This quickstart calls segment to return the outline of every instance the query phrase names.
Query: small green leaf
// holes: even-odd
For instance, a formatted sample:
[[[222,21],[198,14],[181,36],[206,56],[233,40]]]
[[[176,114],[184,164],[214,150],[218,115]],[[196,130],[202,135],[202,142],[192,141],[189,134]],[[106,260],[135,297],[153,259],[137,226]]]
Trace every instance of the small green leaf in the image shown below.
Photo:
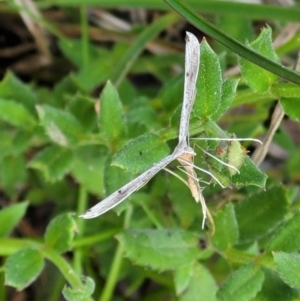
[[[280,102],[285,113],[287,115],[292,119],[298,122],[300,122],[300,98],[282,98],[280,101]]]
[[[75,117],[69,112],[54,108],[47,105],[38,105],[37,108],[38,113],[41,124],[52,141],[57,144],[63,146],[68,146],[73,147],[78,145],[80,141],[83,137],[83,129],[81,125]]]
[[[234,185],[238,186],[249,185],[253,185],[261,188],[265,188],[267,179],[267,175],[262,172],[252,161],[249,157],[246,157],[245,160],[244,164],[239,168],[239,172],[232,176],[231,181]]]
[[[244,59],[239,57],[239,62],[243,78],[248,86],[255,91],[266,92],[272,85],[278,81],[278,76],[260,67]],[[259,53],[276,62],[279,63],[280,61],[273,47],[272,40],[272,31],[270,27],[268,27],[263,29],[259,37],[253,42],[248,46],[255,50]]]
[[[36,115],[35,105],[37,101],[35,96],[33,92],[30,89],[28,85],[26,85],[17,78],[13,73],[9,72],[7,72],[3,80],[1,81],[0,86],[0,98],[3,99],[10,100],[25,106],[29,113],[30,112],[33,116],[37,116]]]
[[[290,287],[300,289],[300,254],[296,253],[291,253],[293,254],[282,252],[274,252],[273,255],[274,261],[278,272],[283,281],[289,285]]]
[[[193,262],[186,265],[179,266],[174,272],[174,281],[176,293],[177,296],[182,294],[185,290],[186,291],[192,278],[193,274],[194,263]]]
[[[98,122],[99,124],[100,130],[107,141],[112,142],[121,137],[126,133],[126,125],[125,120],[123,115],[123,111],[122,104],[118,92],[114,86],[108,81],[105,86],[101,94],[100,101],[100,113]]]
[[[50,98],[45,100],[43,103],[46,103],[51,106],[62,109],[72,103],[73,102],[68,99],[75,97],[73,96],[82,93],[86,93],[81,84],[77,79],[75,74],[71,73],[70,73],[55,84],[54,88],[49,91],[47,95]],[[74,115],[77,117],[75,113]],[[39,98],[43,99],[42,97]]]
[[[214,121],[218,121],[222,116],[229,108],[235,96],[238,83],[238,80],[232,79],[228,79],[222,83],[222,94],[219,105],[216,109],[214,113],[210,116],[210,119]]]
[[[28,206],[28,202],[21,202],[23,203],[14,204],[8,207],[1,210],[0,213],[0,237],[5,237],[9,235],[10,233],[20,221],[23,217],[25,214],[26,210]]]
[[[201,300],[210,301],[217,301],[216,297],[217,285],[214,278],[208,270],[204,266],[197,262],[193,264],[191,272],[192,275],[189,278],[189,282],[186,288],[179,296],[179,301],[184,301],[199,300],[199,296],[201,296]]]
[[[226,159],[227,159],[227,163],[231,166],[235,167],[236,169],[231,168],[232,167],[228,167],[229,174],[232,176],[239,173],[235,170],[240,169],[242,165],[244,165],[246,158],[246,154],[247,152],[245,148],[241,146],[240,142],[238,141],[229,141],[228,144]]]
[[[74,237],[74,233],[76,230],[76,225],[74,220],[71,214],[67,213],[68,214],[62,214],[56,217],[51,221],[46,230],[45,237],[45,242],[59,253],[63,253],[69,250]]]
[[[22,103],[18,103],[10,100],[1,99],[0,97],[0,119],[1,119],[10,124],[16,126],[30,129],[36,125],[36,121],[34,117],[27,109]]]
[[[266,248],[267,251],[276,251],[291,252],[295,252],[300,250],[300,236],[298,235],[300,231],[300,214],[298,213],[289,220],[282,225],[281,226],[274,234],[268,244]]]
[[[129,122],[131,127],[133,127],[133,132],[140,129],[140,127],[142,131],[143,127],[140,126],[143,125],[146,129],[148,131],[152,131],[156,129],[160,129],[160,126],[157,119],[157,115],[155,111],[150,105],[150,103],[148,99],[138,99],[139,103],[139,104],[134,103],[132,108],[128,111],[126,116],[128,121]],[[132,133],[130,130],[130,135],[131,137]]]
[[[219,138],[224,139],[228,139],[235,138],[235,135],[226,133],[214,122],[205,122],[203,126],[207,134],[208,138],[212,138],[217,139],[214,141],[207,140],[207,151],[213,156],[205,155],[205,160],[211,172],[225,187],[229,187],[233,185],[242,186],[252,185],[264,188],[267,180],[267,176],[259,170],[259,169],[251,160],[247,155],[246,149],[241,145],[239,141],[216,140]],[[230,165],[230,166],[223,164],[225,163]],[[221,160],[222,162],[218,161],[217,159]]]
[[[24,248],[26,249],[21,249],[8,257],[4,265],[5,275],[5,284],[14,287],[18,290],[22,290],[28,286],[38,277],[42,270],[44,266],[44,260],[41,253],[38,250],[30,248]]]
[[[233,272],[221,287],[217,293],[217,299],[220,301],[246,301],[250,300],[255,297],[260,290],[262,286],[264,279],[264,275],[262,271],[257,267],[252,264],[248,264]]]
[[[210,118],[214,115],[216,111],[223,111],[220,107],[221,103],[222,85],[222,80],[221,69],[218,57],[213,51],[208,44],[204,38],[200,46],[200,66],[199,73],[196,86],[197,92],[194,107],[194,111],[196,115],[202,119],[206,120]]]
[[[112,193],[121,187],[126,184],[131,180],[132,180],[132,176],[131,174],[126,172],[118,167],[113,166],[109,166],[106,164],[104,171],[104,180],[105,194],[108,195]],[[129,202],[131,197],[128,197],[120,204],[116,207],[115,211],[119,214],[127,207],[127,202]],[[110,161],[109,159],[108,162]]]
[[[215,229],[215,233],[211,239],[214,247],[221,251],[226,251],[228,248],[233,246],[237,242],[239,234],[238,225],[236,219],[234,208],[232,204],[229,204],[222,210],[217,213],[214,217]]]
[[[28,166],[41,171],[46,181],[55,182],[61,180],[69,170],[70,170],[73,156],[73,153],[68,149],[57,145],[53,145],[45,148],[40,152],[29,162]]]
[[[93,145],[86,145],[76,149],[74,152],[74,155],[72,163],[72,174],[76,180],[88,190],[102,197],[104,193],[104,169],[107,158],[107,150],[106,148]]]
[[[265,269],[263,270],[265,278],[265,279],[261,290],[252,301],[275,301],[273,300],[280,301],[295,301],[299,295],[298,291],[293,289],[286,284],[282,280],[276,272],[272,270]]]
[[[126,170],[134,174],[142,172],[156,163],[169,154],[169,149],[165,143],[161,141],[157,135],[151,133],[147,133],[135,139],[130,141],[117,152],[113,157],[112,165],[117,166]]]
[[[81,301],[85,300],[92,295],[95,289],[95,283],[93,279],[89,277],[82,277],[82,281],[83,283],[82,287],[78,288],[72,288],[65,285],[62,292],[64,297],[67,301]]]
[[[132,230],[127,230],[118,235],[117,238],[124,248],[125,252],[125,256],[135,263],[152,269],[162,271],[176,269],[181,265],[185,265],[198,259],[197,258],[201,253],[198,244],[199,236],[190,232],[178,229],[158,229],[160,230],[146,229],[141,230],[137,229],[130,229]]]
[[[287,82],[283,82],[285,83],[279,82],[281,83],[276,84],[271,87],[271,91],[270,91],[273,96],[274,94],[276,98],[298,98],[300,94],[300,86],[293,83]]]
[[[236,204],[235,208],[236,216],[240,232],[240,242],[249,242],[265,236],[273,230],[283,219],[287,211],[287,202],[286,191],[280,186],[274,186],[266,189],[266,191],[262,191],[251,196],[247,199]]]
[[[83,95],[77,93],[75,96],[72,96],[68,104],[68,111],[75,116],[76,119],[87,129],[88,129],[92,130],[94,127],[96,123],[95,100],[90,97]]]
[[[4,187],[5,189],[8,193],[12,193],[19,187],[23,185],[26,179],[27,175],[25,163],[23,156],[19,155],[15,156],[16,155],[9,155],[5,157],[0,161],[0,175],[1,183]]]

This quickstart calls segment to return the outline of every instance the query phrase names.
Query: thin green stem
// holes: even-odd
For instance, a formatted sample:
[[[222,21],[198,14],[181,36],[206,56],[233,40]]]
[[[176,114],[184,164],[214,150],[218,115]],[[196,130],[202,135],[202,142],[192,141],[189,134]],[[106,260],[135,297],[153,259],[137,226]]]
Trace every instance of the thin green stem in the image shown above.
[[[94,235],[81,238],[77,238],[73,243],[73,247],[74,249],[88,246],[98,244],[112,237],[120,231],[120,229],[110,229],[101,233]]]
[[[64,277],[66,281],[70,283],[74,288],[83,287],[79,276],[75,272],[72,268],[70,264],[59,254],[54,250],[50,248],[45,246],[42,242],[38,242],[33,240],[25,239],[27,240],[21,239],[2,238],[0,241],[1,248],[0,249],[0,256],[7,256],[14,253],[22,248],[31,247],[35,248],[41,251],[44,257],[53,263],[60,271]]]
[[[41,250],[45,258],[52,262],[60,271],[64,277],[70,284],[73,288],[81,288],[82,284],[80,278],[72,268],[68,262],[59,254],[54,250],[51,248],[44,247],[46,248],[41,248]]]
[[[123,254],[124,248],[122,244],[118,244],[118,246],[113,259],[112,265],[103,290],[101,295],[99,299],[99,301],[108,301],[112,299],[112,297],[113,291],[118,280],[118,278],[123,259]],[[132,206],[128,206],[128,207],[125,214],[124,221],[124,229],[128,228],[129,226],[132,214]]]
[[[159,221],[151,211],[146,204],[142,202],[141,205],[143,209],[146,213],[148,217],[152,222],[155,226],[156,228],[161,229],[163,228],[162,224]]]
[[[86,189],[82,187],[84,186],[80,186],[78,200],[77,205],[78,203],[77,209],[77,213],[81,213],[85,211],[87,207],[88,195]],[[82,275],[82,250],[78,248],[74,250],[74,253],[73,266],[78,275]],[[79,236],[81,236],[84,232],[85,220],[81,218],[77,220],[77,225],[79,229]]]
[[[188,5],[184,2],[180,0],[163,0],[168,4],[181,15],[190,22],[206,34],[222,44],[226,47],[242,57],[259,66],[287,80],[295,83],[300,85],[300,75],[296,72],[274,62],[251,49],[226,34],[200,16]]]
[[[89,63],[89,32],[87,14],[87,7],[83,5],[81,7],[80,5],[81,24],[82,40],[81,38],[82,48],[82,58],[83,68],[85,69],[88,67]]]

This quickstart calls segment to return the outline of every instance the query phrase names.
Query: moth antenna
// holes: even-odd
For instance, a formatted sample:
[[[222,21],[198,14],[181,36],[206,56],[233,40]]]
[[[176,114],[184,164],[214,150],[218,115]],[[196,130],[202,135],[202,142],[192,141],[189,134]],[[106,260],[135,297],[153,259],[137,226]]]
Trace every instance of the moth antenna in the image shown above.
[[[237,171],[238,174],[240,174],[240,171],[234,166],[223,161],[215,156],[204,150],[204,149],[197,145],[197,147],[201,149],[203,152],[216,160],[222,164]]]
[[[250,141],[257,142],[262,145],[263,145],[262,141],[258,140],[260,139],[250,138],[217,138],[205,137],[201,138],[201,137],[199,138],[189,138],[193,140],[198,140],[215,141]]]
[[[182,182],[188,187],[189,187],[188,184],[189,183],[180,176],[171,170],[165,167],[164,170],[171,174],[177,178]]]
[[[209,175],[223,188],[225,188],[225,186],[210,172],[195,165],[183,159],[181,159],[182,161],[183,162],[190,166],[203,172]]]
[[[188,172],[184,169],[184,166],[177,166],[178,169],[190,177],[199,182],[209,185],[210,183],[199,178],[194,176]],[[204,189],[205,188],[200,189],[203,191]]]

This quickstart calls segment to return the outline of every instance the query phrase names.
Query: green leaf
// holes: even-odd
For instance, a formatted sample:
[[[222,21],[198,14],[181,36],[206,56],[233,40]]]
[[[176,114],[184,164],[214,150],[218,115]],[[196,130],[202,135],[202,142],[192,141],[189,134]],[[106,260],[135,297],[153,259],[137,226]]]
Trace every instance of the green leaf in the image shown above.
[[[122,245],[125,251],[125,256],[127,257],[136,264],[160,271],[176,269],[181,265],[187,264],[196,260],[201,253],[198,246],[199,236],[190,232],[178,229],[161,229],[157,230],[149,229],[132,229],[121,232],[123,233],[117,235],[117,238]]]
[[[298,295],[299,295],[298,291],[294,290],[282,281],[282,280],[276,272],[271,270],[265,269],[263,270],[265,279],[261,290],[252,301],[291,301],[296,300]]]
[[[148,131],[152,131],[156,129],[160,129],[162,127],[161,126],[158,121],[156,111],[151,107],[149,99],[143,98],[137,98],[131,105],[130,109],[127,113],[126,118],[130,124],[130,126],[134,126],[134,130],[140,130],[139,128],[143,129],[142,124]],[[132,136],[132,132],[130,130],[130,136]]]
[[[41,171],[46,181],[55,182],[61,180],[65,175],[70,170],[73,157],[73,153],[68,149],[57,145],[53,145],[45,148],[41,151],[29,162],[28,166]]]
[[[30,88],[18,79],[13,73],[9,72],[7,72],[3,80],[1,81],[0,86],[0,98],[13,101],[22,105],[34,116],[36,116],[36,114],[35,105],[37,101],[35,96],[31,89]]]
[[[14,204],[2,209],[0,212],[0,237],[7,237],[24,216],[28,206],[28,202],[21,202],[23,203]]]
[[[48,226],[46,230],[45,236],[45,240],[46,244],[54,249],[59,253],[63,253],[67,251],[71,248],[71,243],[73,242],[74,234],[76,230],[76,225],[74,219],[70,213],[69,213],[59,215],[52,220]]]
[[[26,179],[27,175],[25,163],[24,158],[20,155],[15,156],[13,155],[9,155],[5,157],[0,161],[0,175],[1,183],[4,187],[7,193],[12,193],[19,187],[23,185]]]
[[[113,166],[109,166],[106,164],[104,171],[104,183],[106,195],[108,195],[112,193],[121,187],[126,184],[131,180],[132,180],[132,176],[131,174],[126,172],[118,167]],[[131,198],[132,197],[128,197],[116,207],[115,211],[119,214],[127,207],[127,202],[129,202]]]
[[[47,105],[38,105],[37,108],[38,113],[41,124],[52,141],[57,144],[63,146],[67,146],[72,147],[77,146],[84,135],[82,126],[74,116],[67,111],[65,111],[51,107]]]
[[[30,131],[30,132],[19,130],[15,131],[0,131],[0,158],[1,160],[5,157],[9,155],[19,156],[20,155],[30,147],[31,147],[31,139],[34,133]]]
[[[36,121],[34,117],[22,103],[18,103],[10,100],[1,99],[0,97],[0,119],[1,119],[10,124],[19,127],[21,127],[29,129],[35,126],[36,125]]]
[[[76,117],[77,119],[84,127],[86,129],[92,130],[95,127],[96,123],[95,100],[91,98],[84,95],[81,95],[77,93],[74,97],[73,94],[68,104],[68,111]]]
[[[262,172],[252,161],[249,157],[246,157],[243,165],[239,168],[239,172],[232,176],[231,181],[234,185],[240,186],[245,185],[245,186],[252,185],[262,188],[265,188],[267,179],[267,175]]]
[[[214,217],[215,229],[215,233],[211,239],[214,247],[221,251],[226,251],[228,248],[233,246],[237,242],[239,234],[238,226],[233,205],[229,203],[223,210],[219,211]]]
[[[300,250],[300,238],[298,234],[299,234],[300,230],[300,213],[298,213],[282,225],[280,227],[273,235],[268,244],[266,248],[266,251],[276,251],[291,252],[295,252]]]
[[[5,275],[5,284],[14,287],[18,290],[22,290],[28,286],[38,277],[42,270],[44,266],[44,261],[42,255],[38,250],[30,248],[24,248],[9,256],[6,261],[4,265]]]
[[[298,122],[300,122],[300,98],[282,98],[280,101],[280,102],[285,113],[287,115],[292,119]]]
[[[282,186],[274,186],[269,188],[264,191],[254,194],[247,199],[238,203],[235,207],[236,216],[240,232],[240,242],[249,242],[263,237],[267,235],[282,221],[287,211],[287,199],[286,192]]]
[[[267,180],[267,176],[259,170],[259,169],[251,160],[247,155],[246,149],[241,145],[239,141],[213,140],[213,141],[207,140],[207,151],[216,158],[210,157],[207,153],[205,156],[205,160],[212,174],[217,177],[220,182],[226,187],[230,187],[232,185],[241,186],[252,185],[264,188]],[[202,124],[207,134],[208,138],[221,139],[235,138],[235,135],[226,133],[215,123],[210,121]],[[230,165],[230,166],[223,164],[222,162]],[[221,162],[215,159],[221,160]]]
[[[293,254],[282,252],[274,252],[273,254],[274,262],[276,266],[276,269],[281,277],[285,283],[287,283],[290,287],[300,289],[300,254],[296,253],[291,253]]]
[[[135,174],[145,171],[148,168],[162,159],[169,154],[169,149],[165,143],[161,141],[157,135],[151,133],[147,133],[135,139],[130,141],[117,152],[113,157],[112,165],[117,166]]]
[[[222,94],[219,105],[220,106],[216,107],[214,112],[210,117],[211,120],[215,121],[219,120],[222,116],[229,108],[233,100],[236,93],[236,89],[238,84],[238,80],[232,79],[228,79],[223,82],[222,87]]]
[[[66,76],[59,81],[54,87],[49,94],[50,98],[49,100],[44,102],[45,103],[54,107],[59,108],[64,108],[73,101],[69,102],[68,99],[69,98],[80,93],[85,93],[85,91],[82,86],[80,82],[77,79],[75,75],[71,73]]]
[[[64,297],[67,301],[82,301],[91,296],[93,293],[95,289],[95,283],[93,279],[89,277],[82,277],[82,281],[83,283],[82,287],[78,288],[72,288],[65,285],[62,292]]]
[[[124,119],[123,112],[122,104],[120,100],[118,92],[114,86],[108,81],[105,86],[101,94],[100,101],[100,111],[98,123],[99,123],[100,130],[107,141],[111,143],[117,139],[120,139],[126,132],[126,124]]]
[[[104,169],[107,158],[107,150],[106,148],[93,145],[87,145],[76,149],[74,152],[74,155],[72,163],[72,174],[77,181],[79,183],[84,186],[87,190],[100,196],[103,196],[104,192]]]
[[[228,278],[223,284],[217,293],[217,299],[220,301],[245,301],[250,300],[255,297],[255,296],[260,290],[262,286],[264,279],[264,275],[262,271],[257,267],[252,264],[248,264],[243,266],[231,274]]]
[[[220,107],[221,103],[222,85],[222,80],[221,69],[218,57],[213,51],[208,44],[204,38],[200,46],[200,66],[199,73],[196,85],[197,92],[194,107],[194,111],[196,115],[202,119],[206,120],[210,118],[214,115],[216,111],[223,111]]]
[[[239,62],[243,78],[248,86],[255,91],[266,92],[271,86],[278,81],[278,76],[255,65],[244,59],[239,58]],[[272,42],[272,31],[270,27],[268,27],[263,29],[259,37],[253,42],[248,47],[255,50],[259,53],[272,60],[279,63],[280,61],[273,47]]]
[[[277,98],[298,98],[300,94],[300,86],[293,83],[287,82],[283,83],[281,82],[277,84],[274,84],[270,89],[271,94],[275,96]]]
[[[174,281],[176,293],[177,296],[182,294],[185,290],[186,291],[193,276],[194,263],[193,262],[186,265],[179,266],[174,272]]]
[[[186,288],[179,296],[179,301],[190,301],[199,300],[199,296],[201,296],[201,300],[210,301],[217,301],[216,297],[217,285],[214,278],[208,270],[202,265],[197,262],[193,264],[188,284]]]

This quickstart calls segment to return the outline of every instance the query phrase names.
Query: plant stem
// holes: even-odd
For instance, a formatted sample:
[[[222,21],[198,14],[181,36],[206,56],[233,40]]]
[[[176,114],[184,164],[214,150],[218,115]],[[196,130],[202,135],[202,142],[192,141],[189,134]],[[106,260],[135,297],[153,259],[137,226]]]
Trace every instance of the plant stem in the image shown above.
[[[148,217],[152,222],[155,226],[155,227],[159,229],[163,229],[163,227],[161,223],[159,221],[151,211],[146,204],[142,202],[141,205],[143,209],[146,213]]]
[[[78,238],[74,241],[73,246],[74,249],[96,244],[104,241],[110,238],[116,234],[121,230],[119,229],[109,229],[107,230],[102,232],[98,234],[85,237],[81,238]]]
[[[89,63],[89,37],[88,30],[87,7],[83,5],[81,6],[80,7],[80,11],[81,27],[82,37],[81,41],[82,45],[82,63],[83,69],[86,69],[88,67]]]
[[[59,254],[54,250],[50,248],[44,248],[46,247],[42,248],[41,249],[41,250],[45,258],[52,262],[60,271],[64,277],[70,284],[71,286],[75,288],[82,287],[82,284],[80,279],[78,276],[66,260]]]
[[[79,191],[78,202],[77,213],[80,213],[85,211],[87,207],[88,194],[86,190],[83,186],[80,186]],[[82,250],[78,248],[74,251],[74,254],[73,265],[77,274],[80,275],[82,274]],[[79,236],[81,236],[84,232],[85,220],[81,218],[80,217],[77,221],[77,225],[79,230]]]
[[[116,284],[118,280],[119,273],[121,266],[123,258],[122,256],[123,254],[124,248],[122,244],[118,244],[118,246],[114,256],[110,271],[105,285],[101,295],[99,299],[99,301],[107,301],[111,300],[112,294]],[[132,213],[132,206],[128,206],[124,219],[124,229],[128,228],[129,226],[130,221]]]

